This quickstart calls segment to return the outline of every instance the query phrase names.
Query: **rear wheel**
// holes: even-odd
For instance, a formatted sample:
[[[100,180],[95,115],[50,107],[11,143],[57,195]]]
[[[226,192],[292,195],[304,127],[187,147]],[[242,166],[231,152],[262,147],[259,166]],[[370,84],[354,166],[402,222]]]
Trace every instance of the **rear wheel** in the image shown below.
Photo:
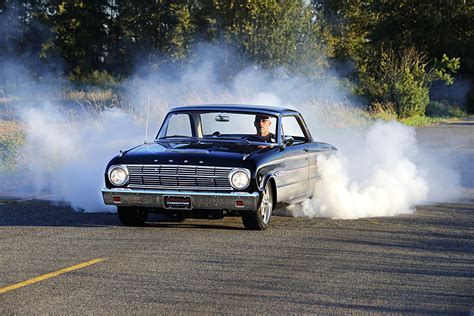
[[[148,211],[146,209],[137,207],[117,207],[117,210],[119,218],[122,224],[126,226],[143,226],[146,220],[148,215]]]
[[[245,229],[256,230],[264,230],[269,226],[274,206],[273,203],[273,195],[272,188],[270,182],[267,182],[263,194],[262,200],[260,206],[256,211],[242,217],[243,222]]]

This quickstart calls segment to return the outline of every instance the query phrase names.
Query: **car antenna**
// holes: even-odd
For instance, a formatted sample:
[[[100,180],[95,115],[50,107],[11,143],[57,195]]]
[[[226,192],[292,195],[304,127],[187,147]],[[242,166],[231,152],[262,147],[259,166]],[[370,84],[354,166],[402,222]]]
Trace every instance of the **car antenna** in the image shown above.
[[[148,125],[149,116],[149,112],[150,102],[149,94],[147,94],[147,107],[146,118],[145,135],[145,139],[144,144],[147,144]]]

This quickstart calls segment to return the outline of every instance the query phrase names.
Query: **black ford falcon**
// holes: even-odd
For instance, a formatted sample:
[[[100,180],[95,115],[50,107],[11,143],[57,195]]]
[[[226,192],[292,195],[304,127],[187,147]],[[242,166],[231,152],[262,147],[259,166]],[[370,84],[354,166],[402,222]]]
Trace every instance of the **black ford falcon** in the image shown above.
[[[288,108],[245,105],[205,105],[174,108],[167,114],[154,142],[141,145],[122,152],[111,160],[107,166],[105,176],[105,187],[102,191],[105,204],[116,205],[119,217],[123,224],[129,226],[143,225],[149,212],[160,213],[179,218],[207,218],[218,219],[227,216],[241,216],[246,229],[262,230],[268,227],[274,209],[301,202],[313,196],[315,184],[318,179],[317,156],[333,154],[337,148],[328,144],[314,141],[300,113]]]

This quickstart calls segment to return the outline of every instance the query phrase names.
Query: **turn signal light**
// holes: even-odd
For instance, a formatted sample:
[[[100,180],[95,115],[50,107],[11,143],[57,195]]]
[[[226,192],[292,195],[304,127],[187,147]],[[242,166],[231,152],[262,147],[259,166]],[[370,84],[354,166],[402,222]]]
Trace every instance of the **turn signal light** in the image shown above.
[[[243,207],[244,205],[244,201],[242,200],[236,200],[235,202],[235,206],[238,207]]]
[[[113,202],[116,203],[121,203],[121,197],[119,196],[113,196]]]

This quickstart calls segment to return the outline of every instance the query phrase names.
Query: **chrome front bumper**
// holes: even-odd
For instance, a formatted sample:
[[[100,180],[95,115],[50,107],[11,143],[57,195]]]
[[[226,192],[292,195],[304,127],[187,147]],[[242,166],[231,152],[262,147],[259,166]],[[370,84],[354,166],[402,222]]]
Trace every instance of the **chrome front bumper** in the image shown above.
[[[104,203],[108,205],[165,208],[164,201],[164,196],[177,197],[190,197],[193,210],[194,209],[221,210],[257,210],[260,196],[257,192],[250,193],[244,192],[232,192],[228,193],[218,192],[177,191],[169,190],[145,190],[139,189],[117,188],[110,189],[104,188],[102,192]],[[243,206],[237,206],[235,201],[243,201]]]

